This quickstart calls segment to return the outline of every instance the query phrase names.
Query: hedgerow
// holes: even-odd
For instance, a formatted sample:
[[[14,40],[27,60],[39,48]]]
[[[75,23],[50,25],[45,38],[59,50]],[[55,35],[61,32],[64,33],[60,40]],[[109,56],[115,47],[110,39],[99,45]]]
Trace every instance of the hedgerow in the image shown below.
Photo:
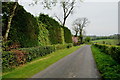
[[[72,47],[74,45],[71,43],[67,43],[69,44],[62,44],[64,45],[59,44],[55,45],[55,49],[57,50],[61,49],[68,48]]]
[[[120,77],[120,64],[115,61],[110,55],[106,54],[103,52],[100,51],[102,50],[97,47],[93,46],[92,47],[91,46],[92,50],[97,66],[98,70],[99,70],[101,75],[103,79],[104,80],[118,80]]]
[[[3,42],[2,45],[3,51],[2,55],[3,53],[2,59],[3,57],[3,71],[11,70],[11,69],[16,67],[17,66],[25,64],[27,62],[29,62],[38,57],[44,56],[51,53],[52,52],[56,50],[67,48],[73,47],[72,46],[71,33],[69,29],[65,27],[63,28],[56,20],[51,17],[47,16],[49,15],[40,14],[40,16],[39,17],[35,17],[28,12],[20,5],[18,5],[10,27],[10,31],[9,33],[7,42]],[[10,15],[10,11],[9,11],[6,9],[13,5],[14,4],[9,4],[3,3],[3,13],[6,13],[3,15],[2,22],[3,22],[2,29],[2,36],[4,36],[5,35],[8,18],[8,15]],[[65,44],[68,43],[70,44]],[[35,47],[38,46],[40,47]],[[51,46],[48,46],[49,45]]]
[[[48,16],[49,15],[40,14],[38,18],[39,20],[40,21],[47,26],[44,27],[49,31],[49,39],[51,44],[63,44],[64,42],[64,30],[58,22],[54,19]]]
[[[40,14],[39,17],[35,17],[28,12],[26,12],[24,8],[21,6],[19,4],[16,10],[15,15],[12,20],[11,26],[8,38],[8,46],[15,45],[13,44],[18,43],[19,45],[19,47],[26,47],[24,48],[31,47],[40,46],[57,44],[72,43],[71,34],[70,30],[68,28],[64,27],[61,26],[56,20],[51,17],[47,16],[49,15]],[[4,14],[3,17],[3,28],[2,32],[3,36],[5,35],[6,25],[7,27],[6,23],[7,25],[8,16]],[[3,12],[3,13],[7,12],[5,13],[9,14],[9,11],[5,10],[4,9],[7,9],[3,7]],[[8,7],[8,4],[7,6],[5,2],[3,5],[4,6]],[[11,3],[9,6],[12,5]]]
[[[49,32],[45,27],[46,25],[41,23],[41,22],[38,23],[39,27],[39,31],[38,38],[38,42],[40,46],[50,45],[51,44],[49,38]]]
[[[109,45],[101,44],[94,44],[94,46],[98,47],[101,51],[109,55],[112,55],[110,56],[114,59],[119,63],[120,63],[120,46]]]
[[[16,50],[16,49],[9,51],[3,51],[2,60],[3,58],[3,60],[2,64],[3,72],[6,72],[10,70],[15,68],[16,67],[20,65],[22,65],[35,59],[39,57],[41,57],[51,53],[55,51],[56,50],[67,48],[73,47],[72,46],[72,44],[70,43],[68,44],[63,44],[65,45],[61,44],[57,45],[41,46],[37,47],[25,48],[21,48]]]
[[[29,62],[35,59],[35,58],[44,56],[53,52],[54,50],[55,52],[55,47],[53,46],[42,46],[38,47],[26,48],[22,48],[17,50],[7,51],[3,51],[2,60],[3,58],[2,67],[3,65],[2,69],[3,67],[3,72],[6,71],[8,71],[12,69],[13,68],[17,67],[17,66],[25,64],[27,62]]]
[[[22,48],[23,47],[29,47],[38,46],[38,41],[39,29],[36,18],[34,18],[34,16],[29,13],[25,11],[23,7],[19,5],[17,8],[15,15],[12,20],[11,28],[9,34],[9,40],[13,41],[12,42],[12,43],[17,42],[19,42]]]
[[[20,47],[29,47],[38,46],[38,40],[39,28],[36,20],[34,16],[27,12],[25,10],[22,6],[18,5],[14,16],[12,20],[11,26],[10,27],[10,31],[8,37],[8,41],[10,41],[9,46],[14,44],[15,43],[19,43],[20,45]],[[4,17],[5,16],[9,17],[7,16],[10,15],[10,11],[6,12],[7,11],[2,12],[7,14],[4,14],[2,20],[3,20],[3,24],[2,29],[3,30],[2,33],[3,35],[1,36],[4,36],[6,31],[6,29],[8,18]],[[8,3],[5,3],[2,5],[7,7],[5,8],[10,8],[8,7],[13,5],[12,4],[6,5]],[[2,8],[3,10],[5,9],[3,8]]]
[[[66,27],[64,27],[60,26],[63,28],[64,32],[64,37],[65,43],[72,43],[72,36],[71,31]]]

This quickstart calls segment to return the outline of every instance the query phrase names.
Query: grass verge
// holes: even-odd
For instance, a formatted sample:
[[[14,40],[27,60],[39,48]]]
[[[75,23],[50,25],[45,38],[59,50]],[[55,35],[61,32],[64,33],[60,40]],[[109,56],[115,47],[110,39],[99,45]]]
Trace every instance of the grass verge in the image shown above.
[[[116,78],[116,80],[120,78],[120,64],[117,63],[111,56],[104,53],[100,52],[100,50],[94,46],[91,46],[94,57],[99,71],[100,71],[101,75],[103,78],[104,79],[111,80],[115,80]]]
[[[3,76],[1,77],[6,78],[29,78],[35,74],[43,70],[52,64],[56,62],[62,58],[66,56],[80,48],[82,46],[75,46],[77,47],[73,47],[68,49],[59,50],[50,54],[47,55],[43,57],[38,58],[31,62],[19,67],[12,71],[7,73],[3,73]]]

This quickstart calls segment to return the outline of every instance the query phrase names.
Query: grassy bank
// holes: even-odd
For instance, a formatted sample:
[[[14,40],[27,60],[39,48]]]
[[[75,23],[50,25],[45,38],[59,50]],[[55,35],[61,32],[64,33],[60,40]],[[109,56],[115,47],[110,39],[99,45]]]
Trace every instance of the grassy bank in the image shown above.
[[[80,46],[75,46],[77,47],[73,47],[68,49],[59,50],[50,54],[47,55],[43,57],[38,58],[33,61],[29,63],[27,63],[27,64],[17,68],[16,69],[12,71],[7,73],[3,73],[3,78],[29,78],[35,74],[43,70],[52,64],[56,62],[62,58],[66,56],[80,48]]]
[[[99,52],[101,51],[97,48],[93,46],[92,47],[91,46],[92,50],[97,66],[99,71],[100,71],[101,75],[104,79],[112,80],[115,79],[113,80],[117,79],[116,80],[120,78],[120,64],[117,63],[111,56],[106,54],[102,52]]]

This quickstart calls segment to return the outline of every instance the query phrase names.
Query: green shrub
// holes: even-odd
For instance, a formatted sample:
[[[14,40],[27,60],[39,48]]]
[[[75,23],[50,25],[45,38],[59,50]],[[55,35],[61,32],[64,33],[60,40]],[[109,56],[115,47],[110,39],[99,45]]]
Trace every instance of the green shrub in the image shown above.
[[[18,5],[14,16],[11,23],[11,26],[8,38],[9,45],[7,45],[8,46],[14,45],[14,43],[18,43],[21,48],[25,48],[39,46],[58,44],[71,43],[72,43],[72,38],[71,33],[69,29],[65,27],[62,27],[56,20],[51,17],[47,16],[49,15],[40,14],[39,17],[35,17],[28,12],[26,12],[26,11],[22,6]],[[2,36],[4,36],[6,31],[6,29],[8,18],[7,14],[9,15],[10,14],[8,10],[6,9],[13,5],[14,4],[12,4],[4,3],[2,9],[3,9],[3,13],[7,13],[5,14],[3,15],[2,22],[3,22],[2,29]],[[4,48],[6,46],[6,45],[5,44]]]
[[[14,55],[15,54],[9,51],[3,51],[2,54],[3,52],[2,57],[2,67],[4,72],[5,68],[12,68],[10,67],[14,65],[12,64],[16,64],[16,59]]]
[[[69,48],[73,46],[73,43],[68,43],[67,46],[67,48]]]
[[[55,47],[53,46],[40,46],[40,47],[26,48],[19,49],[25,52],[25,53],[29,53],[27,54],[28,58],[27,56],[27,62],[28,62],[38,57],[44,56],[53,52],[54,50],[55,52]]]
[[[14,44],[15,43],[19,43],[21,48],[25,47],[23,48],[32,47],[39,46],[50,45],[49,37],[49,33],[47,29],[45,27],[46,25],[42,23],[36,18],[28,12],[26,12],[26,11],[22,6],[18,5],[16,10],[15,15],[12,20],[11,26],[8,38],[9,43],[8,43],[9,45],[7,46],[10,46]],[[7,14],[9,14],[9,11],[5,11],[4,9],[9,8],[9,6],[12,6],[12,4],[5,3],[2,5],[7,7],[3,8],[3,13],[7,12],[5,16],[5,13],[2,19],[3,24],[2,29],[2,36],[6,35],[5,34],[6,28],[7,24],[6,26],[8,19]]]
[[[63,28],[64,32],[64,37],[65,43],[72,43],[72,38],[71,31],[66,27],[64,27],[60,26]]]
[[[68,48],[72,47],[74,45],[71,43],[67,43],[69,44],[59,44],[55,45],[55,49],[57,50],[61,49]]]
[[[120,78],[120,64],[117,63],[111,56],[106,54],[100,51],[102,50],[94,46],[90,47],[92,48],[92,50],[96,63],[98,68],[100,72],[102,77],[106,80],[116,80]]]
[[[9,34],[9,39],[13,41],[13,43],[15,42],[19,42],[21,45],[21,47],[29,47],[38,46],[38,41],[39,29],[36,18],[34,18],[34,16],[27,12],[25,10],[22,6],[18,5],[15,16],[13,17],[11,27]]]
[[[54,19],[48,16],[49,15],[40,14],[38,18],[39,21],[46,25],[45,28],[48,30],[49,34],[49,39],[51,44],[63,44],[64,42],[64,33],[63,29],[62,29],[60,24]]]
[[[91,38],[87,36],[85,39],[85,43],[89,43],[91,39]]]
[[[7,51],[3,51],[2,58],[3,62],[2,63],[3,71],[7,71],[4,69],[8,69],[15,68],[17,66],[25,64],[27,62],[29,62],[33,60],[38,57],[44,56],[53,52],[54,50],[55,52],[55,47],[53,46],[42,46],[38,47],[26,48],[22,48],[18,50]]]
[[[115,46],[102,44],[93,44],[97,47],[103,52],[109,55],[111,55],[111,57],[117,61],[119,64],[120,62],[120,47],[119,46]]]
[[[8,40],[9,40],[11,41],[9,46],[15,43],[19,43],[21,46],[22,47],[29,47],[38,46],[38,40],[39,28],[37,22],[37,21],[34,17],[34,16],[27,12],[25,10],[22,6],[18,5],[16,9],[16,11],[11,23],[10,31],[8,36]],[[8,15],[10,15],[10,11],[6,11],[5,9],[12,8],[13,7],[9,7],[14,5],[11,3],[7,3],[7,2],[2,5],[5,7],[2,7],[3,11],[3,13],[7,13],[3,15],[5,16],[3,17],[2,18],[3,25],[2,28],[3,32],[2,30],[2,36],[3,36],[5,35],[8,18]],[[8,9],[10,10],[12,9]]]
[[[2,55],[3,63],[2,61],[3,67],[2,65],[3,69],[3,72],[11,70],[11,69],[16,67],[20,65],[22,65],[35,59],[39,57],[41,57],[51,53],[55,51],[56,50],[67,48],[68,48],[72,47],[72,43],[68,43],[70,44],[59,44],[55,45],[43,46],[34,47],[28,48],[20,48],[17,50],[13,49],[15,50],[9,51],[3,51]]]
[[[49,31],[44,27],[47,26],[39,21],[38,25],[39,23],[39,30],[38,41],[40,46],[50,45],[49,35]]]

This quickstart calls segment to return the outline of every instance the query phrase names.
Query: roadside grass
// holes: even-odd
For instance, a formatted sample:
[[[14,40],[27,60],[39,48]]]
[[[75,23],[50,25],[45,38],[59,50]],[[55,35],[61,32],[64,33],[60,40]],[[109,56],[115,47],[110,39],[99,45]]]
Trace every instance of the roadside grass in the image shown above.
[[[110,80],[115,80],[120,79],[120,64],[117,63],[111,56],[104,53],[100,52],[100,50],[94,46],[91,46],[92,51],[97,65],[99,72],[100,70],[101,75],[103,78],[103,79],[107,80],[105,79]]]
[[[119,43],[118,42],[116,39],[103,39],[99,40],[91,41],[92,42],[96,42],[102,44],[103,44],[103,41],[105,41],[105,44],[111,45],[115,45]]]
[[[81,45],[81,46],[77,46],[67,49],[59,50],[47,55],[43,57],[40,57],[31,62],[19,67],[12,71],[7,73],[3,73],[2,77],[5,78],[17,78],[15,79],[20,78],[29,78],[33,76],[35,74],[43,70],[52,64],[56,62],[62,58],[66,56],[80,48],[82,46],[84,45]]]

